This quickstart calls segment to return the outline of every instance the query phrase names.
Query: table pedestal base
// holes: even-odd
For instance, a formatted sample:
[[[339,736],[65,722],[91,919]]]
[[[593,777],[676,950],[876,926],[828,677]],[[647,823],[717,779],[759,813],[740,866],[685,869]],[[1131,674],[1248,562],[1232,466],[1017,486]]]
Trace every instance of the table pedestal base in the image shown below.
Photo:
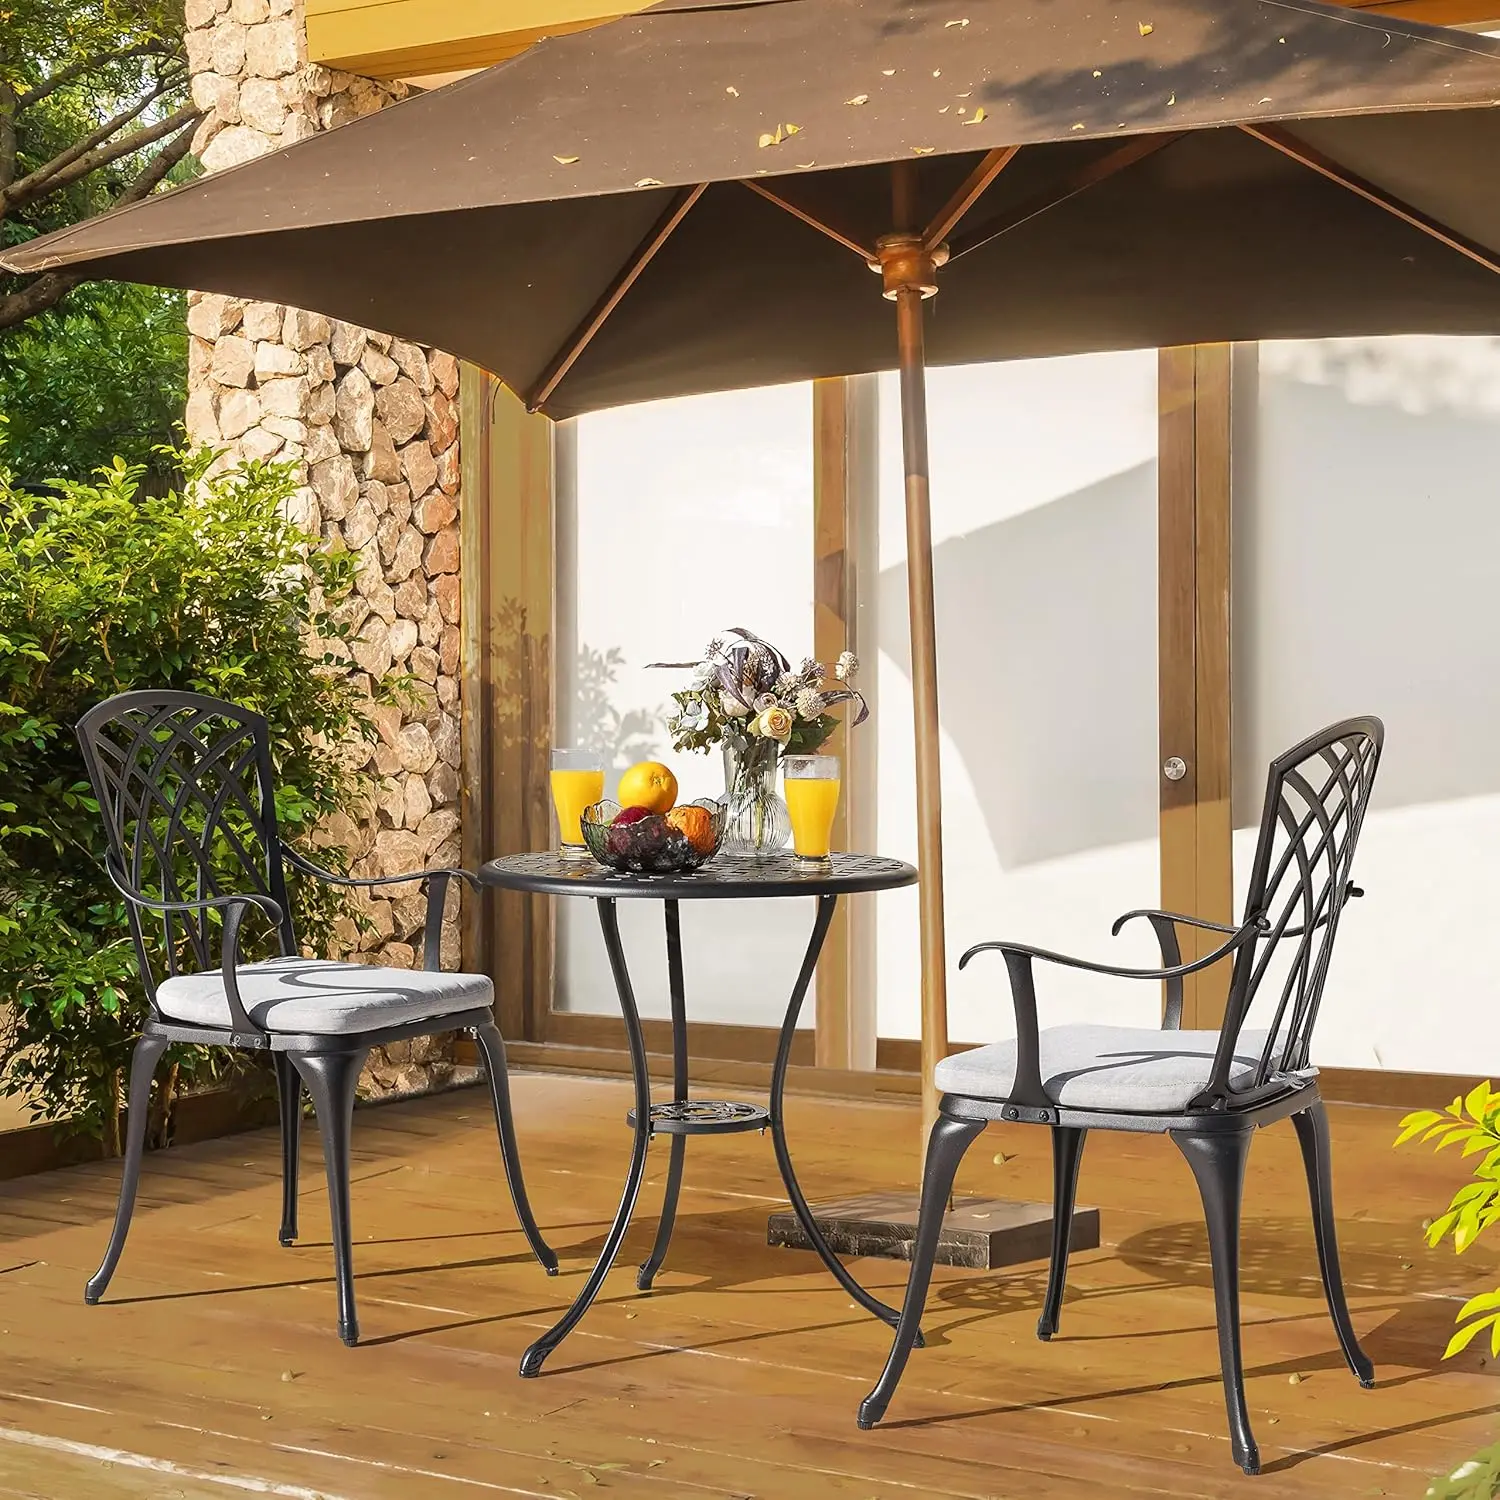
[[[945,1218],[936,1257],[938,1263],[974,1269],[996,1269],[1033,1260],[1049,1259],[1053,1213],[1051,1204],[969,1198],[957,1200]],[[910,1260],[920,1202],[916,1193],[868,1193],[812,1205],[811,1213],[829,1248],[841,1256],[869,1256]],[[794,1212],[779,1211],[768,1218],[767,1239],[769,1245],[800,1249],[814,1249]],[[1100,1245],[1099,1212],[1093,1208],[1074,1208],[1069,1247],[1074,1252],[1096,1248]]]

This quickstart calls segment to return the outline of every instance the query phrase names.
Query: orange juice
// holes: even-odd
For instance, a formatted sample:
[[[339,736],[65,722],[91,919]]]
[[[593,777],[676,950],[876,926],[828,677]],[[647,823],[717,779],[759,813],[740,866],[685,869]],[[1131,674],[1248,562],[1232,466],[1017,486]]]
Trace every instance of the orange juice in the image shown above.
[[[604,792],[604,771],[600,769],[552,769],[551,774],[551,788],[558,820],[560,843],[580,848],[583,844],[580,822],[583,809],[602,800]]]
[[[795,854],[803,858],[827,858],[830,852],[831,831],[840,793],[841,780],[837,778],[800,778],[788,777],[784,784],[785,798],[790,816]]]

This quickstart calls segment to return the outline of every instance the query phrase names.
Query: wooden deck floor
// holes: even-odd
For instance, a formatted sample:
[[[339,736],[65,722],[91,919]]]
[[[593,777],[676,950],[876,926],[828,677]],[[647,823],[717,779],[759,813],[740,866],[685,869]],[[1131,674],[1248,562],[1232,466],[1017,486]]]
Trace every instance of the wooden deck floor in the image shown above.
[[[1295,1139],[1288,1126],[1265,1133],[1252,1152],[1245,1238],[1245,1309],[1250,1398],[1267,1473],[1248,1481],[1230,1465],[1220,1392],[1205,1241],[1187,1167],[1163,1140],[1095,1136],[1085,1156],[1080,1199],[1102,1207],[1104,1247],[1076,1258],[1061,1336],[1048,1346],[1033,1339],[1043,1271],[939,1272],[927,1320],[933,1347],[916,1352],[885,1427],[860,1434],[853,1413],[887,1351],[886,1330],[857,1312],[806,1254],[764,1246],[765,1216],[778,1201],[769,1142],[753,1135],[692,1142],[678,1235],[656,1293],[640,1296],[624,1269],[539,1381],[516,1377],[517,1355],[573,1293],[617,1200],[628,1145],[623,1084],[531,1074],[514,1080],[533,1200],[565,1267],[554,1281],[526,1258],[505,1197],[485,1096],[474,1091],[362,1112],[356,1121],[355,1232],[364,1346],[337,1344],[317,1132],[304,1138],[303,1243],[277,1247],[276,1139],[270,1131],[178,1150],[149,1162],[131,1242],[107,1304],[85,1308],[80,1291],[105,1242],[117,1172],[95,1165],[17,1181],[0,1189],[0,1494],[45,1497],[417,1497],[733,1497],[915,1500],[919,1497],[1420,1496],[1427,1478],[1495,1437],[1500,1387],[1477,1353],[1438,1368],[1458,1297],[1500,1282],[1493,1253],[1426,1252],[1418,1225],[1451,1190],[1452,1166],[1389,1149],[1394,1114],[1334,1109],[1335,1160],[1350,1302],[1380,1383],[1363,1393],[1342,1366],[1320,1297]],[[800,1099],[791,1106],[794,1145],[810,1195],[905,1185],[913,1168],[917,1119],[909,1108]],[[1045,1132],[996,1128],[974,1149],[960,1190],[1038,1197],[1049,1182]],[[665,1151],[659,1147],[624,1261],[632,1268],[648,1247]],[[856,1270],[895,1300],[905,1267],[872,1260]]]

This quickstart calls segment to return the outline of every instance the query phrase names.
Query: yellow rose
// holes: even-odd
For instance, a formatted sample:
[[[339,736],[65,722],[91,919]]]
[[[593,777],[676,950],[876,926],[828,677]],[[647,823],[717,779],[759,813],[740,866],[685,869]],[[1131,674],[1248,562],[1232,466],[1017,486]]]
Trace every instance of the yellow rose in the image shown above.
[[[770,739],[784,745],[790,738],[794,723],[793,716],[787,709],[780,707],[771,707],[761,712],[754,720],[751,727],[754,734]]]

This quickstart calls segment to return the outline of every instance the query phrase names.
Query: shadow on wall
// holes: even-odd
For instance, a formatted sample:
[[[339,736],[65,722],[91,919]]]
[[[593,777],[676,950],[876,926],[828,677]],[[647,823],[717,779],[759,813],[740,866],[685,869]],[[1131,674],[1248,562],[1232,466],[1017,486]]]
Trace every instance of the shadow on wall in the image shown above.
[[[1500,791],[1500,758],[1493,749],[1500,716],[1494,689],[1500,671],[1500,341],[1413,339],[1264,346],[1258,365],[1253,347],[1237,353],[1234,561],[1235,635],[1235,823],[1250,827],[1259,816],[1263,770],[1271,755],[1342,714],[1374,712],[1387,721],[1388,737],[1377,808],[1436,803]]]
[[[943,725],[964,763],[999,860],[1006,870],[1104,846],[1154,838],[1158,819],[1155,772],[1157,744],[1156,464],[1149,461],[1032,510],[940,544],[934,554]],[[880,649],[910,675],[905,564],[881,572],[879,588]]]
[[[622,712],[611,700],[624,659],[619,647],[601,651],[581,644],[574,677],[576,696],[571,715],[573,744],[599,754],[606,769],[622,769],[642,760],[658,758],[664,751],[657,735],[664,720],[664,710],[630,709]]]

